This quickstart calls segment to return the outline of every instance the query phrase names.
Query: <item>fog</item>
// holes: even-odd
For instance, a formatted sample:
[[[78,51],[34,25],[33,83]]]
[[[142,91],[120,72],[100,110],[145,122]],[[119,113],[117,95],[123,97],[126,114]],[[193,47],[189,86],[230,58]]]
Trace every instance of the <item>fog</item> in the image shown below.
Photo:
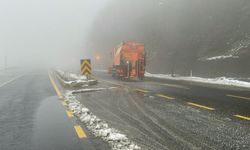
[[[192,69],[196,75],[213,76],[220,76],[226,74],[244,76],[249,76],[250,72],[246,72],[249,63],[250,51],[250,4],[249,0],[242,0],[238,1],[232,0],[124,0],[76,0],[72,1],[66,0],[0,0],[0,54],[1,58],[0,67],[2,69],[7,58],[7,67],[16,66],[25,66],[29,65],[40,66],[51,66],[73,68],[79,67],[79,58],[92,58],[93,62],[97,67],[106,69],[111,63],[110,51],[120,43],[125,41],[145,42],[147,54],[147,70],[151,72],[160,73],[175,73],[187,75]],[[207,58],[221,55],[229,56],[232,55],[239,59],[229,59],[217,61],[207,61]],[[97,54],[100,58],[97,63],[94,58]],[[165,67],[161,67],[163,63]]]
[[[250,62],[250,0],[241,0],[237,1],[233,0],[145,0],[127,0],[121,1],[113,0],[108,6],[104,8],[100,14],[96,17],[88,37],[88,46],[96,52],[93,53],[101,53],[102,56],[109,59],[103,59],[103,63],[109,65],[111,60],[109,52],[122,41],[136,41],[145,43],[147,54],[147,71],[157,73],[174,73],[182,75],[189,75],[192,69],[195,76],[196,75],[209,77],[224,76],[250,76],[249,66]],[[235,56],[227,59],[221,59],[208,61],[207,58],[216,56]]]
[[[51,67],[49,66],[71,67],[79,64],[79,59],[82,58],[88,57],[90,50],[87,50],[84,43],[89,29],[93,21],[99,10],[103,8],[108,2],[108,0],[76,0],[72,1],[66,0],[0,0],[0,59],[1,57],[0,66],[2,69],[7,61],[7,67],[40,66]]]

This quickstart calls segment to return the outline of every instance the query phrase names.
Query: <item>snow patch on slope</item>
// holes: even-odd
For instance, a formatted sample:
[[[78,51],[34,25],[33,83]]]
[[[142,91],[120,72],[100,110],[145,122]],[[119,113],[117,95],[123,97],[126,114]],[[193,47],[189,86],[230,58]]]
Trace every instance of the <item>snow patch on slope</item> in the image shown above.
[[[239,58],[239,56],[238,56],[243,49],[244,51],[244,49],[249,47],[250,45],[250,36],[247,35],[244,40],[237,41],[232,44],[232,49],[228,50],[224,55],[215,56],[207,58],[205,59],[209,61],[212,60],[224,59],[233,58]],[[229,42],[228,44],[230,44]]]
[[[208,60],[214,60],[221,59],[234,58],[239,58],[239,56],[229,55],[223,55],[219,56],[216,56],[205,59]]]
[[[228,52],[231,52],[231,54],[236,55],[241,51],[239,50],[245,49],[243,48],[248,48],[250,45],[250,36],[248,35],[247,34],[244,40],[241,40],[234,43],[233,44],[233,48]]]

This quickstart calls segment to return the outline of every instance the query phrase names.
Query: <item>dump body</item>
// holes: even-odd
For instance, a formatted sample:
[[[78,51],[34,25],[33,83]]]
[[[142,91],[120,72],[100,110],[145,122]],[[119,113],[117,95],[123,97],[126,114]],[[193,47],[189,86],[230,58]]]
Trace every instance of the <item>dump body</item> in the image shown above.
[[[125,78],[131,79],[132,78],[136,78],[143,79],[145,72],[145,48],[144,44],[140,43],[130,42],[125,42],[123,43],[122,43],[117,47],[113,50],[113,60],[112,71],[112,76],[117,77],[122,79]]]

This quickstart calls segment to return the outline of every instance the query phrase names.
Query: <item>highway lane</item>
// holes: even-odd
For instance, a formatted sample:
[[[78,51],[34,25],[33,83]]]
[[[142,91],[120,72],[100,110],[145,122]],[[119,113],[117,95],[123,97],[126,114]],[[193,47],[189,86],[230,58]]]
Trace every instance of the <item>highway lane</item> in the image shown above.
[[[95,87],[111,87],[116,86],[116,89],[87,93],[77,94],[78,99],[96,115],[102,119],[107,121],[111,126],[125,133],[131,139],[144,149],[250,149],[250,132],[249,121],[245,118],[239,116],[245,116],[249,115],[249,102],[244,99],[237,97],[231,97],[226,94],[238,95],[248,97],[248,91],[222,89],[186,84],[182,83],[150,81],[127,82],[114,79],[104,72],[95,72],[94,75],[99,80],[99,84]],[[233,116],[239,114],[238,117]]]
[[[239,114],[245,116],[250,116],[250,101],[242,98],[248,98],[250,97],[250,93],[249,91],[241,90],[235,89],[237,90],[229,89],[217,88],[201,86],[197,85],[184,85],[190,88],[188,89],[190,90],[176,89],[172,89],[164,87],[164,85],[161,85],[162,89],[158,91],[156,91],[152,89],[153,92],[157,92],[162,93],[166,95],[170,95],[177,98],[177,99],[187,103],[190,102],[206,106],[210,108],[212,108],[218,113],[226,115],[230,118],[235,119],[233,116]]]
[[[45,149],[50,150],[66,150],[70,149],[75,150],[80,150],[110,149],[108,144],[90,134],[83,125],[79,123],[75,117],[68,111],[58,99],[58,97],[50,81],[46,71],[35,72],[19,71],[14,71],[10,72],[0,72],[0,78],[4,76],[1,81],[0,94],[0,150],[41,150]],[[24,74],[21,77],[20,74]]]
[[[152,79],[141,82],[140,81],[134,82],[124,82],[117,80],[113,80],[109,75],[104,73],[96,72],[96,75],[107,81],[132,87],[136,89],[140,89],[143,92],[147,91],[152,95],[156,96],[167,99],[175,99],[178,101],[183,102],[189,105],[195,106],[191,104],[197,104],[196,106],[204,106],[203,108],[210,110],[214,110],[219,113],[227,116],[232,119],[237,119],[234,115],[244,116],[240,119],[250,120],[250,90],[244,89],[234,88],[236,89],[219,87],[214,87],[203,85],[198,85],[190,83],[178,81],[161,80],[157,80]],[[245,122],[248,123],[250,122]]]
[[[23,70],[19,69],[9,68],[11,69],[1,70],[0,71],[0,87],[2,87],[18,78],[22,76],[23,74]]]

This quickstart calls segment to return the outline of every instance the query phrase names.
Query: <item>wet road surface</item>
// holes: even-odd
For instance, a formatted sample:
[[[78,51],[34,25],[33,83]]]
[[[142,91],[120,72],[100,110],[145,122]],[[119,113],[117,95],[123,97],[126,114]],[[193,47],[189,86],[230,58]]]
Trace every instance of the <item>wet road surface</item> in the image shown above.
[[[143,149],[250,149],[250,121],[239,116],[249,116],[250,102],[242,97],[250,97],[249,91],[227,90],[181,83],[176,83],[165,81],[157,82],[159,81],[126,82],[113,79],[111,76],[103,72],[95,72],[95,77],[99,80],[99,84],[95,87],[117,87],[113,89],[95,92],[77,94],[78,99],[96,115],[102,119],[107,121],[111,126],[125,133],[131,140],[136,142]],[[242,96],[235,98],[228,94]]]
[[[56,150],[58,149],[63,150],[80,150],[109,149],[108,145],[101,140],[93,137],[85,128],[83,125],[79,126],[77,120],[73,116],[66,112],[66,109],[59,100],[51,83],[50,82],[48,75],[46,71],[36,72],[29,72],[18,70],[14,70],[10,71],[0,72],[0,97],[0,150]],[[82,129],[85,135],[83,138],[80,138],[78,133],[76,133]]]
[[[203,85],[197,85],[193,83],[178,81],[150,78],[152,79],[146,79],[143,81],[130,82],[126,82],[115,80],[106,73],[96,72],[96,76],[99,77],[102,82],[120,86],[123,86],[134,89],[145,94],[168,100],[174,99],[180,102],[185,103],[189,105],[215,111],[221,114],[226,115],[231,118],[236,120],[235,115],[245,116],[247,119],[248,115],[250,118],[250,89],[238,88],[233,89],[231,88],[222,87],[218,86],[211,87]],[[246,118],[242,123],[249,123]]]

